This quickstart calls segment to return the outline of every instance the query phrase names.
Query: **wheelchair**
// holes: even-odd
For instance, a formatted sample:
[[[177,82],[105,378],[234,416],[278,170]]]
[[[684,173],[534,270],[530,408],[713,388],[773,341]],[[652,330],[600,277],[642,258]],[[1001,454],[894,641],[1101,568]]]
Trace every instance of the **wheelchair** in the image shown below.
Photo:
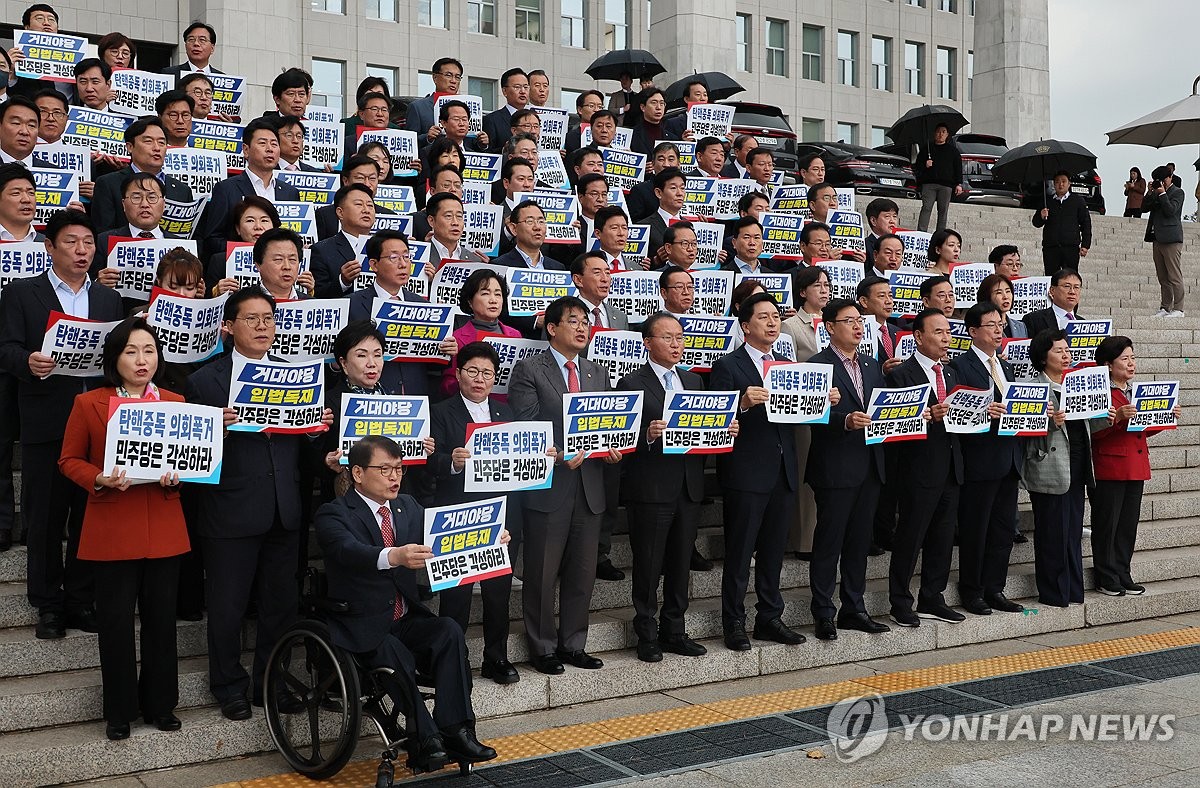
[[[411,709],[435,696],[432,682],[418,674],[419,698],[405,697],[403,707],[395,705],[388,689],[399,690],[405,685],[387,680],[394,670],[387,667],[367,667],[357,656],[332,644],[325,617],[348,612],[348,603],[325,597],[324,576],[311,567],[305,575],[302,599],[302,618],[281,637],[271,654],[264,676],[265,715],[271,740],[285,760],[297,772],[313,780],[326,780],[336,775],[346,766],[357,747],[364,715],[375,724],[383,744],[375,788],[388,788],[393,785],[396,763],[402,751],[408,756],[404,765],[416,775],[423,771],[410,757],[418,747]],[[460,775],[470,774],[472,763],[458,762]]]

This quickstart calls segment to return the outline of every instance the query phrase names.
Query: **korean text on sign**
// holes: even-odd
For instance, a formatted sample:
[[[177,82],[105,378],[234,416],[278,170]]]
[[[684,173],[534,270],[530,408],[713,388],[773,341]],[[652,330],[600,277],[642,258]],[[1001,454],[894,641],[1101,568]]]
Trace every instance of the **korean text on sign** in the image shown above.
[[[438,591],[511,573],[510,557],[506,546],[500,542],[507,516],[507,500],[504,496],[477,502],[425,509],[424,532],[425,544],[433,550],[433,557],[425,561],[431,591]]]
[[[554,460],[548,453],[553,447],[552,424],[542,421],[520,421],[496,424],[469,424],[465,447],[469,454],[464,470],[464,492],[510,492],[550,488],[553,471]]]

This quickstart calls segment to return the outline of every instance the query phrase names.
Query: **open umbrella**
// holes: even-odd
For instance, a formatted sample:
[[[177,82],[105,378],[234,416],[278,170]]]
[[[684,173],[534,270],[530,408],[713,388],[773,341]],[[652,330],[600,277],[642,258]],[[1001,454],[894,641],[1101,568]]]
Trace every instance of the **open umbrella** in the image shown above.
[[[925,145],[932,139],[933,133],[938,125],[946,125],[950,133],[954,134],[970,123],[956,108],[945,105],[924,105],[908,111],[895,122],[885,134],[897,145]]]
[[[709,102],[714,102],[728,98],[745,90],[739,83],[725,73],[719,72],[703,72],[693,74],[678,80],[666,88],[664,92],[668,105],[681,104],[684,100],[687,86],[691,83],[699,81],[704,84],[707,90]]]
[[[623,73],[628,73],[636,80],[643,77],[652,77],[667,71],[653,54],[645,50],[635,49],[613,50],[596,59],[584,72],[596,80],[611,80],[618,81]]]
[[[1193,82],[1193,94],[1166,107],[1162,108],[1107,133],[1109,144],[1138,144],[1159,148],[1182,144],[1200,143],[1200,76]]]
[[[1078,143],[1050,139],[1030,142],[1009,150],[994,163],[991,169],[993,180],[1014,183],[1035,183],[1043,184],[1048,176],[1062,170],[1072,173],[1078,173],[1096,167],[1096,156]],[[1043,194],[1045,204],[1045,188]]]

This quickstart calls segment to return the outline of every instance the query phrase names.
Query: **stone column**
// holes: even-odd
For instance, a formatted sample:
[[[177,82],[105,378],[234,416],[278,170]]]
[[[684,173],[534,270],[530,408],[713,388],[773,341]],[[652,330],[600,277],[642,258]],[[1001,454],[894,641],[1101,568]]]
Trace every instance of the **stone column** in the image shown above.
[[[1048,0],[986,0],[975,4],[974,39],[974,78],[970,120],[972,132],[1004,136],[1010,147],[1050,136],[1050,85],[1048,43]]]
[[[735,25],[736,3],[732,0],[654,0],[651,7],[649,51],[653,52],[667,70],[666,74],[656,78],[656,83],[663,87],[689,74],[707,71],[719,71],[731,75],[735,74]]]

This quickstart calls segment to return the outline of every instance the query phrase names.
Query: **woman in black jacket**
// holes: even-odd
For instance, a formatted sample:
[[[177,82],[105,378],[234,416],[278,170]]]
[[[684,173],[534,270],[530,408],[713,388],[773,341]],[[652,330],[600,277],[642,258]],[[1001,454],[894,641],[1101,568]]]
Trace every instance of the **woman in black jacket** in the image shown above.
[[[961,154],[955,143],[951,141],[948,127],[942,123],[935,127],[932,144],[920,148],[914,167],[914,174],[920,188],[922,203],[917,230],[924,232],[928,230],[935,201],[938,209],[937,230],[946,229],[949,204],[952,197],[962,192],[962,165]]]

